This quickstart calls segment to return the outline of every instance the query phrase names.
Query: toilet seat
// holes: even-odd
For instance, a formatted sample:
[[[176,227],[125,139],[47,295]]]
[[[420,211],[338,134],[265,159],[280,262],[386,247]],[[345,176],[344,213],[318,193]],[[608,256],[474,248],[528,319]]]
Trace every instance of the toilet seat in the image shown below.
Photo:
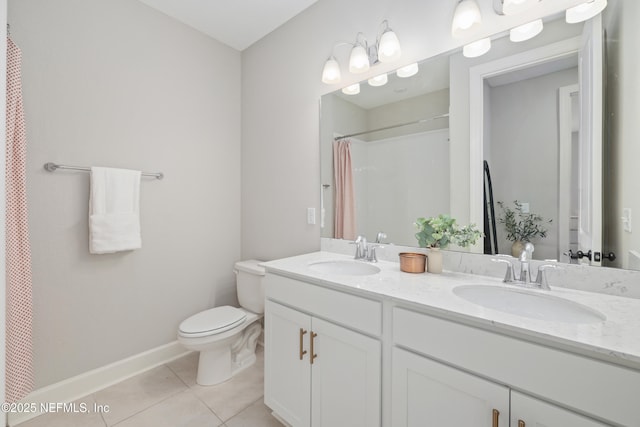
[[[196,314],[188,318],[181,323],[179,327],[179,334],[186,337],[191,337],[195,338],[219,334],[229,330],[245,322],[247,315],[246,311],[230,306],[220,306]]]

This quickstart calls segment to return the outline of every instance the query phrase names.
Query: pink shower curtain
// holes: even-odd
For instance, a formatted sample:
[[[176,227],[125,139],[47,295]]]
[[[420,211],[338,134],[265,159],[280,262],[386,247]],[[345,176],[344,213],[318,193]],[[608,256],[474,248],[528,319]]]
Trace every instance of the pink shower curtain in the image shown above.
[[[334,230],[334,237],[337,238],[353,240],[356,238],[355,213],[355,205],[353,175],[351,158],[350,141],[346,140],[340,140],[333,143],[334,174],[336,187],[335,190],[335,207]]]
[[[31,262],[28,227],[25,167],[26,157],[26,138],[21,86],[21,53],[18,47],[8,38],[7,54],[6,157],[6,312],[6,401],[14,402],[24,397],[33,389],[32,346],[32,307]]]

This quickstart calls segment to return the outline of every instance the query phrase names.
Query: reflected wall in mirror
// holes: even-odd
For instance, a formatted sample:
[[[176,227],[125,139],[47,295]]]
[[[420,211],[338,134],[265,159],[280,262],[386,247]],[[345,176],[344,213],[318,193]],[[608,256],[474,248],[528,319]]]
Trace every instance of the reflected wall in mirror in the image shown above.
[[[503,212],[495,202],[501,201],[508,205],[517,200],[524,202],[530,211],[552,221],[545,238],[533,240],[537,248],[533,258],[571,261],[564,253],[588,252],[588,247],[578,245],[580,221],[593,220],[594,214],[579,216],[579,206],[589,200],[601,197],[602,234],[597,252],[617,254],[614,262],[604,258],[602,265],[640,269],[640,235],[633,233],[631,213],[640,209],[640,194],[632,189],[640,179],[633,160],[640,158],[639,148],[633,142],[640,136],[632,118],[640,113],[640,93],[634,92],[638,64],[631,47],[639,35],[633,19],[640,16],[640,5],[632,0],[611,0],[602,17],[605,38],[604,113],[600,190],[580,184],[580,140],[580,123],[585,123],[583,102],[589,98],[580,96],[581,73],[579,53],[584,24],[566,24],[562,18],[545,23],[545,31],[534,39],[521,43],[511,43],[506,36],[494,41],[492,50],[484,57],[469,59],[456,51],[420,62],[420,73],[409,78],[399,78],[393,73],[389,74],[389,86],[371,87],[363,81],[360,95],[347,96],[338,91],[322,97],[320,127],[323,221],[322,237],[335,237],[335,182],[331,147],[336,137],[358,134],[345,139],[350,141],[355,199],[355,228],[344,239],[360,234],[372,239],[380,231],[386,232],[389,242],[416,247],[414,220],[418,217],[449,213],[462,223],[491,224],[491,216],[484,214],[484,159],[490,165],[496,218]],[[478,131],[473,118],[474,95],[469,78],[474,69],[563,43],[575,45],[562,55],[554,54],[530,67],[512,67],[510,72],[496,72],[483,80],[481,99],[481,144],[474,136]],[[504,226],[496,221],[498,253],[511,253]],[[490,225],[486,245],[476,245],[474,252],[495,252]],[[471,162],[475,150],[480,151],[479,162]],[[379,131],[374,130],[400,124],[404,125]],[[586,178],[597,176],[590,172]]]

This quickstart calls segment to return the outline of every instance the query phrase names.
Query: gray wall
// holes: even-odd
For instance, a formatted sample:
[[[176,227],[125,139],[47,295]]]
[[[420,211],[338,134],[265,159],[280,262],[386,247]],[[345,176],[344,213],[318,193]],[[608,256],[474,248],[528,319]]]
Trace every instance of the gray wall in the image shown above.
[[[640,16],[640,2],[632,1],[611,0],[603,16],[603,25],[606,29],[607,41],[607,54],[606,117],[610,131],[605,137],[605,152],[609,156],[606,160],[610,166],[611,174],[605,177],[605,189],[615,189],[615,191],[604,191],[605,216],[614,219],[605,225],[604,232],[605,244],[603,250],[614,251],[618,257],[614,265],[629,268],[640,269],[640,263],[632,257],[630,262],[630,250],[640,254],[640,234],[639,230],[640,202],[638,195],[638,182],[640,182],[640,170],[637,163],[640,158],[640,128],[636,125],[640,108],[640,90],[637,80],[640,70],[637,52],[637,42],[640,38],[640,29],[637,24],[637,20]],[[636,219],[631,232],[625,231],[621,219],[624,208],[630,208]]]
[[[240,54],[134,0],[11,0],[8,13],[13,38],[23,51],[23,83],[29,146],[28,175],[31,238],[33,254],[35,369],[38,388],[176,340],[177,324],[191,314],[214,305],[236,302],[232,263],[240,258]],[[165,172],[165,180],[144,179],[141,184],[142,250],[108,255],[88,254],[88,174],[63,171],[46,173],[41,166],[49,161],[75,165],[97,165]]]

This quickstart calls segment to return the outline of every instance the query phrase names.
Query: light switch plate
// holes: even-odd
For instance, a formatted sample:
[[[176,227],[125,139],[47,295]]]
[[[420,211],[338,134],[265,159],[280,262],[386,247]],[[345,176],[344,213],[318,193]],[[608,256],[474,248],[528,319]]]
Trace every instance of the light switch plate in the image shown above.
[[[315,225],[316,223],[316,215],[315,208],[308,208],[307,211],[307,224],[311,225]]]
[[[623,223],[623,228],[625,232],[631,233],[632,231],[632,226],[631,209],[629,208],[623,208],[623,215],[621,219]]]

